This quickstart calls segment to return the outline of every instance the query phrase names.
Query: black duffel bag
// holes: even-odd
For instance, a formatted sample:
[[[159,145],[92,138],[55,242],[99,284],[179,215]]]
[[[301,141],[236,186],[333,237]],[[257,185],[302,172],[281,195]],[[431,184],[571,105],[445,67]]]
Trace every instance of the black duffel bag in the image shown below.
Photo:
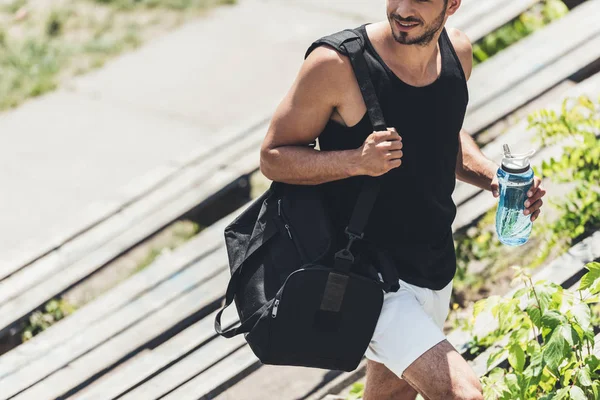
[[[298,366],[351,371],[358,366],[372,337],[382,308],[384,292],[397,291],[399,286],[397,273],[393,265],[382,253],[371,249],[355,256],[351,249],[352,243],[363,238],[363,231],[379,190],[379,178],[364,176],[364,182],[350,220],[344,232],[348,238],[344,247],[337,249],[339,232],[335,232],[321,196],[320,185],[298,185],[276,182],[225,228],[225,240],[228,254],[231,277],[226,293],[225,305],[215,317],[215,331],[224,337],[229,338],[242,333],[254,353],[263,364]],[[386,126],[362,53],[364,44],[361,36],[351,28],[320,39],[312,44],[305,57],[319,44],[327,43],[350,57],[374,130],[385,130]],[[221,314],[234,301],[242,324],[223,331],[221,325]]]

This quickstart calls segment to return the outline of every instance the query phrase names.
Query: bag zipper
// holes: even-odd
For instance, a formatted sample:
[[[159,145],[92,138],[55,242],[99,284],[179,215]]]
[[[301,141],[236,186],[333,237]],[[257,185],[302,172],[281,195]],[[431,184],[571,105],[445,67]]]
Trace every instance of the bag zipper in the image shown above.
[[[286,219],[283,215],[281,211],[281,199],[278,199],[278,216],[283,220],[285,228],[287,231],[288,235],[291,240],[293,240],[293,238],[291,232],[290,227]]]
[[[304,252],[301,248],[297,240],[294,240],[292,233],[293,228],[291,226],[287,218],[282,210],[282,200],[280,197],[278,200],[278,215],[283,222],[289,238],[293,243],[303,263],[308,262]]]
[[[299,269],[291,273],[286,279],[282,286],[282,290],[277,293],[274,300],[271,313],[272,318],[276,318],[278,313],[278,309],[280,304],[280,299],[282,298],[286,283],[295,273],[299,273],[301,271],[306,271],[307,269],[322,270],[330,271],[333,269],[326,267],[324,267],[319,264],[308,264],[303,268]],[[374,280],[352,272],[350,272],[350,276],[369,282],[373,283],[379,286],[379,284]]]
[[[278,312],[278,308],[280,300],[276,298],[274,304],[274,306],[272,312],[272,318],[276,318],[277,312]]]

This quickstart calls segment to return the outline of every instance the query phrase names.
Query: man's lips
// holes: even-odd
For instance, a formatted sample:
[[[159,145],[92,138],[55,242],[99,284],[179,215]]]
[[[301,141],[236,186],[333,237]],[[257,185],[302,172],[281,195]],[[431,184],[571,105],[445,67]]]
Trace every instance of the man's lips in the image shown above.
[[[396,24],[401,31],[408,31],[415,27],[419,25],[419,23],[411,22],[405,24],[409,24],[407,25],[402,25],[405,23],[400,23],[400,22],[396,20]]]

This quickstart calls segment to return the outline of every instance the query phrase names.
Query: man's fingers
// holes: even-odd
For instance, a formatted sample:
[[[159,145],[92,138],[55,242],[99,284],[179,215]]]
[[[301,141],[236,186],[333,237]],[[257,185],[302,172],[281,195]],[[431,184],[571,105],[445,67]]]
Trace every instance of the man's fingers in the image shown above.
[[[543,204],[543,200],[541,199],[539,199],[529,207],[524,210],[524,213],[525,215],[532,214],[536,211],[540,209],[540,208]]]
[[[534,177],[533,182],[528,192],[527,191],[527,196],[531,197],[538,189],[538,186],[539,188],[541,184],[541,180],[539,177],[535,176]]]
[[[402,158],[403,154],[404,153],[400,150],[393,150],[395,151],[390,151],[385,154],[386,158],[389,159],[398,159]]]
[[[402,149],[404,144],[400,141],[395,141],[389,140],[391,141],[383,141],[379,143],[378,144],[379,147],[384,147],[387,151],[398,150]]]
[[[528,199],[526,200],[525,205],[527,207],[531,204],[540,199],[546,194],[546,190],[541,186],[539,186],[530,197],[528,194]]]

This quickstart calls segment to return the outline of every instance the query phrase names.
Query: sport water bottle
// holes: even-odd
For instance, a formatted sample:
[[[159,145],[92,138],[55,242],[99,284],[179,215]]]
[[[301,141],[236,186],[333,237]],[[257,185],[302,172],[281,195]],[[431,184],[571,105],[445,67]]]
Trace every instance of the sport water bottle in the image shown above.
[[[524,215],[525,206],[524,203],[528,199],[527,193],[533,182],[534,174],[530,164],[530,157],[535,153],[535,149],[523,154],[512,154],[508,145],[503,144],[504,156],[502,160],[501,166],[497,171],[500,192],[498,208],[496,214],[496,232],[501,243],[512,246],[520,246],[528,241],[532,227],[531,215]]]

